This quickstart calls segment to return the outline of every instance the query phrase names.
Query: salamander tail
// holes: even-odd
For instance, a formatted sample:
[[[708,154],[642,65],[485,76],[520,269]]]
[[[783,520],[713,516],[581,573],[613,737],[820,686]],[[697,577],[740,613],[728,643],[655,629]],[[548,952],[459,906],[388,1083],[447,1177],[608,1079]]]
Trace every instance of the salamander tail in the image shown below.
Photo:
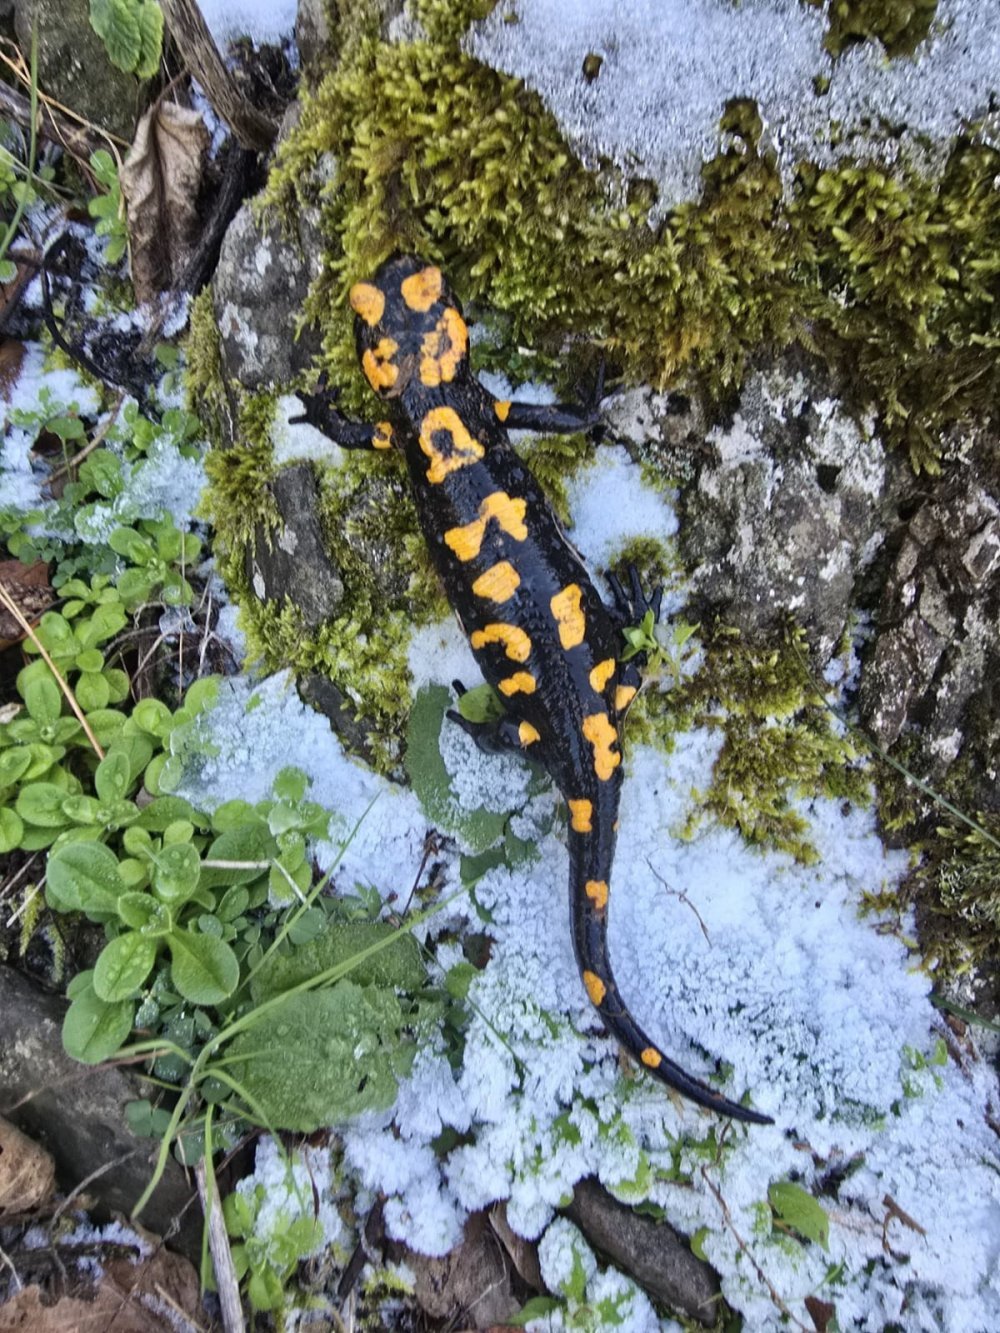
[[[719,1114],[749,1123],[772,1124],[772,1118],[730,1100],[707,1084],[693,1077],[661,1051],[643,1031],[629,1010],[619,991],[610,963],[607,944],[607,925],[610,895],[607,874],[611,861],[610,848],[601,845],[603,841],[596,830],[589,836],[571,836],[570,916],[573,940],[585,988],[611,1034],[654,1076],[690,1100]]]

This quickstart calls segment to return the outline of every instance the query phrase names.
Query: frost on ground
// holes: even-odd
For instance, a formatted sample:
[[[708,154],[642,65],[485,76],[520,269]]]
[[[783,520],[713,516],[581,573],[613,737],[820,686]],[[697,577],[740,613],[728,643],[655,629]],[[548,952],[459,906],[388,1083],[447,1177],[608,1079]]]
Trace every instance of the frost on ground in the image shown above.
[[[787,170],[802,158],[825,162],[856,153],[892,161],[899,150],[898,127],[905,127],[902,144],[913,153],[952,138],[964,120],[984,116],[1000,82],[1000,29],[994,0],[940,0],[931,33],[912,58],[887,59],[880,43],[869,41],[844,51],[835,62],[821,47],[827,21],[825,11],[791,0],[631,0],[517,0],[517,23],[508,22],[509,5],[498,5],[483,23],[474,25],[467,40],[471,52],[485,62],[520,77],[541,95],[585,160],[608,157],[629,174],[652,177],[660,187],[662,207],[697,195],[701,165],[717,151],[719,122],[729,98],[755,99],[769,139]],[[602,57],[599,75],[589,83],[582,74],[588,54]],[[830,81],[822,96],[816,90],[818,77]],[[838,143],[831,143],[830,126],[838,126]],[[878,126],[892,127],[880,140]]]
[[[582,1241],[555,1212],[579,1178],[593,1174],[625,1202],[655,1204],[686,1234],[702,1233],[704,1251],[722,1276],[724,1294],[755,1330],[781,1326],[781,1304],[808,1327],[807,1294],[833,1303],[841,1328],[881,1330],[887,1323],[964,1333],[1000,1326],[1000,1153],[986,1114],[998,1101],[995,1076],[957,1047],[941,1024],[909,940],[910,923],[860,913],[861,897],[897,883],[907,859],[882,849],[871,813],[821,799],[800,805],[821,860],[810,868],[748,847],[731,831],[707,825],[686,840],[680,832],[710,779],[718,736],[696,730],[678,737],[672,754],[635,746],[627,755],[618,852],[611,885],[611,953],[623,993],[650,1036],[692,1072],[709,1078],[721,1066],[725,1091],[774,1115],[775,1127],[737,1127],[676,1099],[636,1069],[624,1070],[580,983],[568,933],[566,836],[551,793],[529,799],[514,824],[537,848],[531,864],[490,869],[450,914],[493,937],[489,962],[472,982],[463,1065],[453,1071],[441,1036],[422,1050],[393,1110],[364,1117],[342,1132],[340,1168],[360,1210],[382,1192],[388,1230],[421,1252],[443,1255],[459,1241],[466,1213],[505,1198],[514,1229],[541,1240],[541,1259],[564,1303],[547,1327],[576,1327],[574,1311],[609,1305],[631,1330],[663,1328],[642,1295],[618,1274],[593,1272]],[[427,824],[414,799],[345,759],[323,720],[302,707],[284,678],[252,685],[229,682],[211,719],[214,753],[183,791],[191,799],[263,796],[278,768],[293,762],[313,777],[311,796],[341,812],[344,828],[370,807],[341,868],[389,892],[412,877]],[[629,536],[647,535],[669,544],[675,519],[661,497],[640,493],[638,471],[612,450],[573,482],[574,539],[603,565]],[[421,682],[477,681],[467,649],[450,621],[415,635],[410,658]],[[813,1195],[829,1234],[802,1237],[791,1218],[778,1228],[768,1192],[777,1183]],[[436,946],[441,976],[463,958],[452,937]],[[442,1155],[433,1144],[449,1126],[463,1142]],[[444,745],[453,768],[462,758],[450,740]],[[465,756],[472,767],[493,762],[477,752]],[[513,803],[525,788],[506,782]]]

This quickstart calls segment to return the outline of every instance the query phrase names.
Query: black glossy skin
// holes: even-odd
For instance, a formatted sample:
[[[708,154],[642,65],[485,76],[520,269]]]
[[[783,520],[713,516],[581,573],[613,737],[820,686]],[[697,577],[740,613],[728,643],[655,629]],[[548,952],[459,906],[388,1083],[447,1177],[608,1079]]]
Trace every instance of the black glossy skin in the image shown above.
[[[546,767],[570,807],[570,914],[574,947],[586,988],[609,1030],[650,1072],[697,1103],[737,1119],[768,1124],[768,1118],[728,1100],[669,1060],[639,1028],[621,997],[610,966],[607,945],[610,873],[614,853],[622,772],[618,719],[640,683],[636,663],[618,664],[622,626],[636,622],[650,605],[658,613],[659,595],[648,604],[635,577],[629,596],[614,579],[615,609],[607,609],[531,472],[510,445],[502,420],[510,416],[510,404],[497,403],[471,374],[462,311],[436,268],[411,256],[385,263],[372,281],[352,288],[359,356],[372,388],[387,405],[387,421],[374,428],[344,421],[324,395],[307,396],[305,417],[345,447],[400,448],[405,453],[421,525],[439,575],[484,676],[505,700],[508,715],[497,723],[476,725],[450,713],[487,750],[520,749]],[[590,423],[567,409],[516,407],[516,424],[546,429],[578,429]],[[552,602],[569,587],[583,617],[572,615],[562,630]]]

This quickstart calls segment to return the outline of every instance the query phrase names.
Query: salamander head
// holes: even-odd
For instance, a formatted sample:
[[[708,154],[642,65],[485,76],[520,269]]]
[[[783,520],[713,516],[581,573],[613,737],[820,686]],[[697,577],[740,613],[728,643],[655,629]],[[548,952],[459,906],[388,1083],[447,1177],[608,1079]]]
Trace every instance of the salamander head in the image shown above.
[[[461,379],[469,375],[468,332],[460,307],[437,266],[412,256],[402,256],[385,262],[370,282],[358,282],[351,288],[349,301],[356,315],[355,326],[356,340],[362,367],[371,387],[382,398],[397,398],[414,382],[432,389]]]

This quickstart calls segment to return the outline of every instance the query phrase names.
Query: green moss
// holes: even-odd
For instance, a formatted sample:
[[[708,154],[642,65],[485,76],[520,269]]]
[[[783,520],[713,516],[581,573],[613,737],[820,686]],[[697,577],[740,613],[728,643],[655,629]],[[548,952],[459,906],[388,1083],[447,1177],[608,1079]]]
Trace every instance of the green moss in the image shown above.
[[[813,8],[826,7],[828,23],[823,45],[834,57],[858,42],[873,39],[880,41],[889,57],[911,55],[928,34],[936,13],[937,0],[804,0]]]
[[[667,695],[671,727],[706,726],[723,731],[724,739],[708,790],[702,793],[690,827],[708,815],[739,831],[746,841],[779,849],[806,863],[816,859],[816,852],[808,840],[808,823],[791,803],[798,798],[821,796],[863,804],[869,801],[869,777],[859,766],[860,755],[848,736],[841,735],[830,712],[818,703],[805,667],[808,651],[804,633],[790,628],[780,643],[765,651],[745,645],[737,632],[716,625],[703,639],[704,661],[698,672]],[[653,694],[645,700],[652,713],[658,711]]]
[[[206,455],[205,466],[209,482],[202,508],[216,529],[215,548],[223,575],[230,587],[245,589],[244,550],[253,543],[258,524],[268,533],[279,525],[280,520],[269,486],[275,471],[270,434],[275,405],[275,395],[261,394],[243,396],[239,406],[235,437],[240,442],[232,447],[215,447]]]
[[[436,42],[455,43],[463,36],[472,22],[486,18],[497,5],[498,0],[411,0],[410,8],[430,38]]]
[[[765,344],[780,345],[796,337],[825,353],[853,387],[858,406],[880,412],[889,441],[907,448],[916,467],[935,467],[944,430],[990,411],[1000,389],[993,316],[1000,265],[1000,154],[969,139],[957,141],[941,180],[930,180],[901,160],[891,176],[873,166],[801,167],[787,198],[775,162],[760,146],[760,118],[753,103],[736,99],[721,120],[728,144],[703,169],[700,197],[671,210],[655,230],[648,225],[656,190],[648,183],[585,171],[538,97],[516,80],[481,65],[442,36],[437,40],[393,47],[366,36],[305,104],[299,127],[283,146],[266,197],[289,210],[297,198],[321,203],[330,249],[327,264],[308,301],[308,315],[325,330],[327,368],[350,410],[372,410],[355,363],[345,291],[395,250],[417,251],[443,264],[466,303],[498,314],[514,374],[527,347],[547,366],[564,365],[568,334],[603,344],[630,382],[689,385],[716,403],[739,383],[750,358]],[[321,185],[313,173],[321,159],[338,163],[334,177]]]
[[[997,961],[1000,943],[1000,816],[980,814],[978,831],[951,823],[937,829],[935,838],[923,846],[923,859],[908,886],[922,910],[925,951],[938,968],[953,976],[982,961]]]
[[[225,395],[221,356],[221,339],[213,307],[211,289],[207,284],[191,303],[188,332],[184,347],[185,363],[185,389],[188,410],[197,415],[210,431],[214,431],[213,442],[217,443],[218,427],[225,409]]]
[[[568,524],[570,520],[568,501],[568,482],[583,463],[590,460],[593,455],[593,447],[583,434],[538,437],[531,441],[522,452],[536,478],[544,489],[561,522]]]

